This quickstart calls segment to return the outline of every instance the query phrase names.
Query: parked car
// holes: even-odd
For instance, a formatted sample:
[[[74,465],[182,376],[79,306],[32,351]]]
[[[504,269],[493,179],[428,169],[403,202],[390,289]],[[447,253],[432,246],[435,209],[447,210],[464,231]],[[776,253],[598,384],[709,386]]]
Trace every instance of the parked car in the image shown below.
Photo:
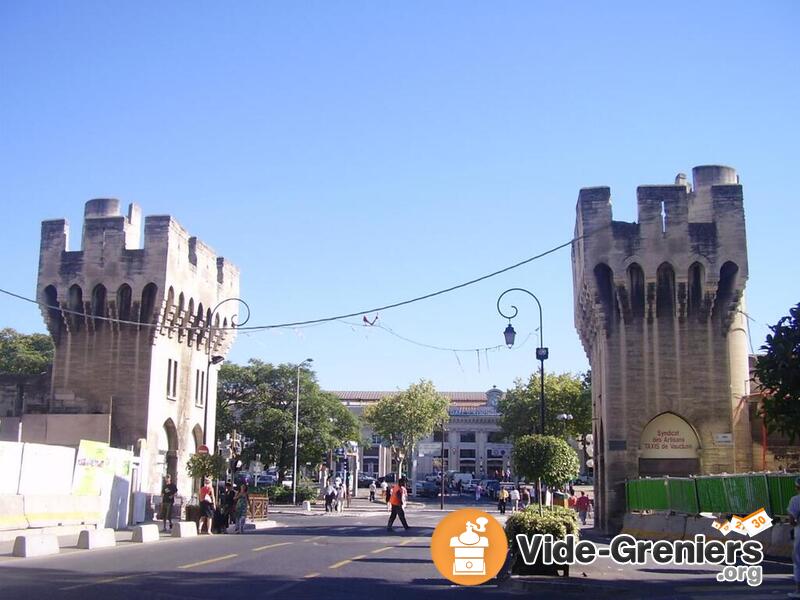
[[[433,482],[427,481],[416,482],[415,489],[417,495],[423,497],[431,497],[435,498],[439,496],[440,490],[440,486]]]
[[[492,499],[495,499],[500,488],[500,484],[499,480],[490,479],[492,480],[485,480],[480,483],[482,487],[486,496]]]
[[[594,481],[592,475],[579,475],[573,482],[574,485],[593,485]]]
[[[359,472],[358,481],[358,487],[368,487],[374,482],[376,482],[376,479],[374,477],[360,473]]]
[[[463,484],[462,490],[466,492],[474,492],[481,481],[476,479],[472,479]]]
[[[396,482],[396,473],[392,472],[380,477],[376,480],[376,484],[379,484],[385,481],[389,484],[392,484]]]
[[[271,486],[277,484],[277,476],[274,474],[266,472],[262,472],[261,474],[256,474],[254,484],[257,487]]]

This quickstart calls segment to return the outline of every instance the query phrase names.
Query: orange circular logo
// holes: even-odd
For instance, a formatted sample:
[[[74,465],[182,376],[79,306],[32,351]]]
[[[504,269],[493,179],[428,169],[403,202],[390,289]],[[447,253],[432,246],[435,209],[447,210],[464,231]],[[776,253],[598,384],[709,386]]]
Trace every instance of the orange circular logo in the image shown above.
[[[441,520],[435,529],[431,539],[431,553],[433,561],[440,573],[449,580],[460,585],[479,585],[496,576],[505,562],[508,550],[507,540],[503,527],[490,515],[477,509],[465,508],[450,513]]]

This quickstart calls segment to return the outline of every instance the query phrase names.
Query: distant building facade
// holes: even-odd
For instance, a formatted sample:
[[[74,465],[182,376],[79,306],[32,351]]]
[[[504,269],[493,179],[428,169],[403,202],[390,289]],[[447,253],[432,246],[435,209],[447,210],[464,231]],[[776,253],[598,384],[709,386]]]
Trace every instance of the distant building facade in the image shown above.
[[[423,479],[426,474],[443,470],[474,474],[478,478],[495,478],[511,467],[511,445],[507,442],[500,429],[497,403],[504,393],[496,387],[485,392],[440,392],[450,400],[449,412],[450,418],[444,429],[444,458],[442,462],[442,430],[434,431],[432,435],[421,441],[416,451],[417,464],[414,474],[417,480]],[[362,473],[378,476],[397,471],[397,465],[392,459],[391,451],[371,429],[364,427],[361,437],[372,441],[371,445],[358,449],[359,469]],[[368,391],[333,391],[346,407],[360,418],[365,407],[398,392]],[[406,460],[410,471],[411,460]]]
[[[187,231],[171,216],[149,216],[144,219],[144,239],[140,241],[141,211],[134,203],[123,216],[117,199],[97,199],[86,202],[80,250],[69,250],[69,228],[65,219],[43,221],[36,298],[46,306],[41,311],[56,348],[47,403],[35,411],[55,415],[107,415],[110,421],[106,440],[113,446],[133,450],[139,456],[138,483],[141,491],[159,491],[163,474],[171,473],[182,494],[190,495],[191,481],[186,472],[186,461],[204,441],[213,453],[218,362],[226,356],[234,340],[233,319],[239,307],[233,302],[219,305],[222,300],[239,296],[239,270]],[[102,436],[77,429],[72,432],[77,439],[84,435]],[[27,436],[23,421],[23,442]]]
[[[742,187],[733,168],[721,166],[694,167],[691,183],[680,173],[672,185],[640,186],[637,191],[638,223],[613,221],[609,187],[585,188],[579,193],[572,259],[574,287],[575,324],[591,365],[596,502],[599,527],[609,531],[619,527],[625,508],[625,479],[651,475],[682,475],[750,471],[753,467],[753,441],[747,401],[749,391],[748,338],[744,296],[748,267]]]

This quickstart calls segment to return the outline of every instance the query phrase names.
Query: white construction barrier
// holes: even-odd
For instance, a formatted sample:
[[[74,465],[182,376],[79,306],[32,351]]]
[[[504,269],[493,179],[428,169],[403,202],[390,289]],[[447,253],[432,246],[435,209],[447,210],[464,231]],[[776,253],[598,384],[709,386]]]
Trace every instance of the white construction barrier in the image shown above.
[[[666,539],[663,534],[666,530],[666,522],[667,518],[666,514],[660,513],[652,514],[642,515],[639,533],[636,537],[639,539],[654,540],[659,540]]]
[[[148,524],[146,525],[139,525],[134,527],[132,531],[132,542],[143,543],[148,543],[158,541],[160,537],[157,524]]]
[[[172,528],[171,537],[177,538],[196,537],[198,534],[197,527],[197,523],[193,521],[178,521],[173,524]]]
[[[638,538],[642,527],[642,515],[635,513],[626,513],[623,518],[623,525],[621,533],[630,535]]]
[[[669,515],[666,520],[662,539],[669,540],[682,540],[685,536],[687,517],[683,515]]]
[[[0,495],[0,531],[7,530],[24,529],[28,527],[28,521],[24,513],[24,507],[23,496],[17,495]]]
[[[12,555],[16,557],[32,557],[58,554],[60,550],[57,537],[54,535],[36,534],[38,535],[25,535],[17,536],[15,540]]]
[[[77,547],[81,549],[91,549],[116,546],[116,541],[115,530],[108,528],[93,530],[84,530],[80,532]]]
[[[97,496],[47,495],[23,495],[24,513],[30,527],[45,527],[63,525],[98,524],[103,517],[104,511],[101,506],[102,498]]]

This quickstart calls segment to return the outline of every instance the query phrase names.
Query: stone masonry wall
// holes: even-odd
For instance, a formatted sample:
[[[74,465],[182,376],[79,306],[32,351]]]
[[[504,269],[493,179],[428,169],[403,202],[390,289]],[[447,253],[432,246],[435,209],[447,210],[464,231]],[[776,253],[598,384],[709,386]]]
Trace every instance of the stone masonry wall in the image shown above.
[[[685,419],[699,436],[699,471],[706,474],[751,469],[750,432],[747,410],[740,410],[742,399],[748,392],[746,322],[741,314],[747,267],[742,191],[732,168],[712,166],[693,169],[694,190],[680,174],[675,185],[638,187],[637,194],[639,221],[632,224],[612,220],[609,188],[587,188],[580,191],[577,209],[576,236],[585,236],[573,245],[573,271],[576,326],[592,367],[596,449],[597,511],[601,527],[614,530],[625,510],[624,481],[639,475],[640,441],[645,424],[661,413],[671,412]],[[718,444],[714,434],[733,433],[733,445]]]

